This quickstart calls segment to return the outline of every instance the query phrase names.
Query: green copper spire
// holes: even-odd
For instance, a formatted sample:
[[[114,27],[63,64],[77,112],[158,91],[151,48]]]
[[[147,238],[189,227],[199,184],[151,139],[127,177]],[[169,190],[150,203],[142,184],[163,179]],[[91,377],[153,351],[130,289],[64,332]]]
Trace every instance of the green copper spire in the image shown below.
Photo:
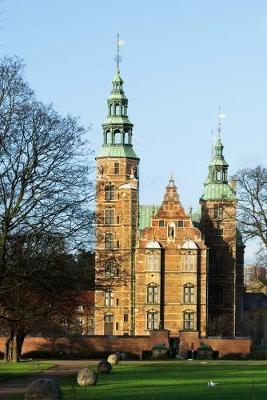
[[[233,190],[228,183],[228,177],[227,179],[228,169],[228,165],[224,158],[223,153],[224,146],[223,146],[220,135],[221,131],[220,123],[219,122],[218,131],[218,135],[215,143],[213,149],[213,154],[212,159],[209,165],[209,171],[208,176],[204,184],[204,192],[201,198],[203,200],[224,200],[222,199],[231,200],[236,200],[236,196]]]
[[[128,100],[124,93],[123,84],[123,80],[120,74],[119,63],[120,58],[119,53],[119,46],[121,41],[118,36],[117,43],[116,68],[116,72],[112,82],[112,91],[107,101],[108,105],[108,114],[103,124],[103,144],[100,153],[98,157],[127,157],[138,158],[133,149],[132,144],[132,134],[133,126],[128,117]]]

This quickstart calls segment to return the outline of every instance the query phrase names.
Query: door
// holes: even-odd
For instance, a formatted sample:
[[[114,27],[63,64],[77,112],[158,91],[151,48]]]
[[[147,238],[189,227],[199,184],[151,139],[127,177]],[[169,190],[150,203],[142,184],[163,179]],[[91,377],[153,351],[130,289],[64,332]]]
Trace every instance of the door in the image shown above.
[[[105,314],[104,321],[104,335],[113,335],[113,315],[111,314],[107,314],[106,316]]]

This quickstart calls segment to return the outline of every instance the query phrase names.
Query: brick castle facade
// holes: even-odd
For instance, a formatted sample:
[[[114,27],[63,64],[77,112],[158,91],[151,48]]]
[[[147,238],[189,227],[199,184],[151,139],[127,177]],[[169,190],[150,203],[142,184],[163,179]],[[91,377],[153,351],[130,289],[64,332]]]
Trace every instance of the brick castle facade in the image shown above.
[[[144,206],[139,204],[139,188],[138,179],[139,159],[132,146],[133,125],[128,118],[128,101],[125,95],[119,67],[112,82],[113,87],[108,102],[108,115],[103,125],[103,144],[96,159],[97,167],[96,198],[97,214],[96,237],[96,271],[97,279],[102,279],[106,289],[95,293],[95,314],[94,319],[95,335],[149,335],[151,331],[162,328],[170,331],[171,338],[193,334],[200,338],[211,336],[234,337],[240,335],[242,328],[244,246],[236,225],[236,196],[234,182],[228,182],[228,165],[224,158],[219,126],[217,138],[200,202],[200,210],[196,214],[186,213],[180,201],[174,179],[170,178],[161,206]]]

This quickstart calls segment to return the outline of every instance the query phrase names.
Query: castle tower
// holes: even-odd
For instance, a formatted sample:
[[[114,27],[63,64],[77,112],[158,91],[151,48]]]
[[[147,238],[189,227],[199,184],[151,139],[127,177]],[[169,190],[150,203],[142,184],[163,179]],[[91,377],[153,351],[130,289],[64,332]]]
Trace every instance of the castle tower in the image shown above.
[[[136,243],[138,227],[138,166],[139,160],[132,147],[132,134],[133,126],[128,117],[128,102],[123,89],[123,81],[117,64],[116,74],[112,82],[112,90],[108,102],[108,115],[103,125],[103,144],[96,161],[97,166],[96,201],[97,222],[96,227],[96,286],[95,305],[95,334],[119,335],[124,334],[134,334],[134,251]]]
[[[235,188],[232,182],[228,183],[227,172],[228,174],[228,165],[223,156],[223,145],[220,136],[220,126],[219,124],[218,136],[213,151],[213,156],[209,166],[209,173],[204,185],[204,193],[200,199],[201,209],[201,228],[205,242],[209,249],[208,274],[208,335],[217,336],[235,336],[240,333],[242,316],[243,276],[243,264],[244,246],[237,230],[236,215],[236,208],[237,202]]]

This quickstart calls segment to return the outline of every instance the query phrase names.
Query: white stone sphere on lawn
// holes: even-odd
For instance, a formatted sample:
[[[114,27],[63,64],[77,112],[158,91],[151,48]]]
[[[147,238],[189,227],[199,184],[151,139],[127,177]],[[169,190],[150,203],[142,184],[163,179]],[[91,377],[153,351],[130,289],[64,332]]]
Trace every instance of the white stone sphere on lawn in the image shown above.
[[[111,365],[116,365],[118,362],[119,361],[117,356],[116,354],[113,354],[109,355],[109,356],[107,360]]]

